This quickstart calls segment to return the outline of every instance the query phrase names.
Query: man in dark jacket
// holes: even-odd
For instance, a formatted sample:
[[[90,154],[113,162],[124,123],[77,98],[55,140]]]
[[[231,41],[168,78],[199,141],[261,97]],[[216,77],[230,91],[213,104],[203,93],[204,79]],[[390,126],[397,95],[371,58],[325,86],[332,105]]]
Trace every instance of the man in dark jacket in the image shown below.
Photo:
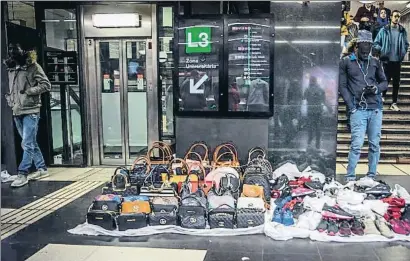
[[[22,138],[23,156],[22,160],[18,168],[18,176],[11,185],[13,187],[20,187],[26,185],[30,179],[42,178],[48,175],[46,166],[43,157],[36,140],[40,116],[41,98],[41,94],[51,90],[51,85],[42,68],[36,61],[36,53],[33,51],[23,51],[19,44],[14,45],[10,45],[9,52],[9,59],[5,62],[8,68],[9,84],[9,93],[6,94],[6,99],[13,112],[14,119],[17,130]],[[34,161],[37,172],[29,175],[29,171]]]
[[[376,10],[375,6],[372,5],[372,3],[367,3],[365,4],[359,8],[354,18],[354,21],[358,23],[362,22],[366,22],[373,23],[376,17]]]
[[[394,10],[391,16],[391,23],[381,28],[378,34],[375,39],[375,47],[380,53],[380,60],[383,61],[384,68],[386,75],[386,79],[390,82],[391,78],[393,82],[393,96],[392,103],[389,109],[396,111],[401,111],[397,105],[398,95],[400,84],[400,78],[401,64],[407,52],[409,45],[407,38],[407,33],[404,27],[399,24],[400,16],[400,11]],[[387,90],[383,93],[384,98],[386,96]]]
[[[383,105],[381,93],[387,89],[387,81],[381,63],[377,59],[370,56],[372,45],[372,33],[360,29],[355,52],[341,59],[339,73],[339,90],[346,104],[347,108],[350,113],[351,139],[351,144],[348,158],[347,181],[355,180],[355,169],[359,160],[366,133],[368,134],[369,148],[368,156],[369,164],[368,177],[374,178],[377,172],[377,166],[380,156],[380,141],[382,121],[382,111]]]

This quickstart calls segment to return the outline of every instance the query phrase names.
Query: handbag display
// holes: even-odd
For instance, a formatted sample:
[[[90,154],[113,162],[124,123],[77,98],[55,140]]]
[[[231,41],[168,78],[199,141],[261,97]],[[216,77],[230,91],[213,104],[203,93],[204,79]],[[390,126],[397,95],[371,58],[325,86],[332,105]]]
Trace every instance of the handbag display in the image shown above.
[[[235,200],[233,196],[228,192],[223,195],[218,195],[211,190],[208,194],[208,216],[209,224],[211,229],[216,228],[234,228],[235,220]]]
[[[136,186],[131,186],[130,182],[129,181],[130,175],[129,177],[129,172],[126,168],[122,167],[117,167],[119,168],[116,168],[110,182],[106,184],[106,186],[102,188],[102,194],[112,194],[124,196],[128,196],[137,195],[139,194],[138,187]]]
[[[265,220],[265,203],[262,198],[258,197],[241,197],[238,199],[236,219],[238,228],[245,228],[258,226],[264,224]]]
[[[132,202],[130,198],[123,201],[121,205],[121,213],[117,218],[118,228],[120,231],[124,231],[128,229],[136,229],[141,228],[147,226],[147,216],[151,211],[151,207],[149,202],[145,200],[136,200]]]
[[[151,165],[148,157],[144,156],[141,156],[134,160],[134,161],[130,169],[130,181],[131,185],[142,186],[143,183],[145,179],[149,174],[151,170]]]

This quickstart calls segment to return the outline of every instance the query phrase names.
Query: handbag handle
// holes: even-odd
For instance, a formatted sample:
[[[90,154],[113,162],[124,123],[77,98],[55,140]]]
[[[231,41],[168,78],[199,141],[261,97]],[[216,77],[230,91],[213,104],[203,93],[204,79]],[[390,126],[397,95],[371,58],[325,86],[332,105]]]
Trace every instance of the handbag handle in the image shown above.
[[[190,164],[188,171],[188,178],[191,174],[192,176],[191,172],[194,166],[195,167],[199,167],[199,168],[203,175],[203,180],[205,179],[206,173],[205,169],[202,164],[197,163],[194,163]],[[200,179],[199,175],[195,173],[196,174],[193,174],[198,176],[198,182]]]
[[[248,156],[248,161],[249,163],[252,159],[251,158],[254,153],[258,152],[262,154],[262,157],[261,155],[258,155],[257,159],[258,158],[260,157],[258,156],[261,156],[264,160],[266,156],[266,155],[264,150],[258,147],[254,147],[256,148],[253,148],[249,151]]]
[[[129,170],[124,167],[117,167],[114,172],[114,174],[111,178],[111,182],[113,190],[116,191],[125,191],[127,186],[128,184],[129,186],[129,180],[128,175],[117,171],[122,170],[129,172],[127,171]],[[125,185],[125,189],[117,189],[115,185],[114,187],[114,178],[118,175],[122,175],[125,179],[126,183]]]
[[[151,155],[153,156],[152,158],[154,158],[153,153],[155,148],[156,149],[157,149],[161,151],[162,153],[162,160],[165,164],[165,162],[170,160],[169,155],[169,153],[168,155],[166,149],[163,149],[165,148],[159,145],[155,145],[155,143],[148,152],[147,155],[147,156],[149,159],[151,163]],[[166,159],[167,157],[167,161]]]
[[[190,155],[195,155],[201,163],[202,165],[203,160],[199,154],[197,152],[189,151],[185,156],[184,159],[185,161],[190,158],[187,157]]]
[[[188,173],[189,167],[185,160],[180,158],[174,158],[169,164],[169,170],[168,168],[169,173],[173,173],[173,169],[172,166],[174,163],[178,163],[178,160],[182,165],[182,167],[186,167],[185,168]]]
[[[214,168],[216,168],[218,166],[230,166],[233,164],[231,163],[235,163],[237,162],[235,156],[235,154],[231,151],[229,152],[225,152],[219,155],[215,161],[214,162]],[[231,161],[230,162],[231,164],[230,164],[226,162],[220,162],[221,157],[225,155],[231,155],[232,157]]]
[[[152,143],[152,146],[159,146],[164,148],[164,150],[168,153],[168,157],[169,155],[172,159],[172,153],[173,155],[171,147],[170,148],[169,144],[166,143],[161,141],[156,141]]]
[[[233,145],[229,144],[221,144],[223,145],[219,145],[215,150],[213,156],[213,161],[216,162],[217,162],[220,155],[219,154],[221,150],[222,149],[224,148],[228,150],[234,157],[234,158],[238,158],[238,155],[236,149]],[[223,154],[227,152],[222,153]]]
[[[132,164],[130,171],[134,170],[136,164],[137,165],[141,163],[146,164],[147,166],[147,173],[149,173],[149,171],[151,168],[151,164],[149,158],[146,156],[141,156],[137,158],[136,158]]]
[[[197,153],[199,156],[200,154],[194,151],[194,150],[196,147],[200,147],[204,148],[205,152],[205,154],[202,158],[201,156],[201,161],[209,161],[209,151],[207,146],[203,143],[199,142],[200,143],[196,143],[192,145],[191,146],[188,151],[187,155],[191,153]]]

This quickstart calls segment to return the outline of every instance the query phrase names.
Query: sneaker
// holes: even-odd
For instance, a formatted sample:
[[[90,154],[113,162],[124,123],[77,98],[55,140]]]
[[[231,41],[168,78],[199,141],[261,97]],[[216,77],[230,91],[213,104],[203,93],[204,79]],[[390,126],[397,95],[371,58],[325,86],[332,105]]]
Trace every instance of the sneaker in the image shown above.
[[[375,224],[378,229],[382,235],[386,237],[387,238],[393,238],[394,236],[394,235],[390,228],[389,228],[385,219],[381,217],[376,216],[376,219]]]
[[[328,206],[327,204],[323,207],[322,216],[324,217],[334,219],[344,219],[348,220],[353,219],[354,216],[341,209],[340,207],[336,206]]]
[[[289,181],[289,180],[287,176],[283,174],[282,175],[278,177],[275,184],[273,185],[272,190],[283,190],[287,185],[288,187]]]
[[[337,225],[336,221],[332,220],[331,219],[328,223],[327,231],[327,235],[331,236],[335,236],[338,233],[339,229],[338,225]]]
[[[394,191],[396,195],[400,198],[401,198],[405,200],[407,204],[410,204],[410,195],[408,191],[403,187],[397,184],[396,183]]]
[[[27,184],[28,184],[28,180],[26,175],[20,174],[18,174],[16,179],[11,183],[11,187],[21,187]]]
[[[377,228],[373,219],[369,218],[366,218],[364,221],[364,233],[367,235],[381,235],[380,231]]]
[[[345,182],[347,182],[356,181],[356,177],[354,176],[345,176]]]
[[[305,182],[304,185],[308,188],[314,190],[322,190],[323,188],[323,184],[321,182],[317,181],[313,181],[309,182]]]
[[[365,193],[369,194],[378,195],[385,195],[389,194],[392,195],[390,186],[385,183],[381,181],[380,180],[379,184],[373,187],[369,188],[365,190]]]
[[[33,173],[29,174],[28,174],[27,178],[29,181],[32,180],[38,180],[49,176],[48,171],[44,169],[39,169],[39,170]]]
[[[294,225],[294,221],[292,211],[288,209],[286,209],[285,211],[284,209],[282,220],[282,224],[286,226],[289,226]]]
[[[292,192],[292,197],[300,197],[313,194],[315,193],[315,191],[311,189],[298,187],[298,188],[293,189]]]
[[[294,206],[292,212],[292,213],[295,219],[296,218],[300,218],[298,217],[304,213],[303,203],[301,202],[297,202]]]
[[[402,220],[397,220],[392,219],[390,222],[392,229],[395,232],[393,233],[404,235],[409,235],[410,233],[404,226]]]
[[[364,234],[364,228],[363,230],[364,225],[360,220],[355,218],[352,222],[351,229],[352,234],[360,236],[363,236]]]
[[[275,200],[276,207],[281,208],[283,208],[287,202],[291,201],[292,199],[292,197],[290,196],[288,196],[284,198],[279,198]]]
[[[282,223],[282,209],[278,207],[276,207],[273,214],[272,220],[273,222]]]
[[[322,218],[322,219],[319,224],[317,228],[317,229],[319,232],[323,232],[327,231],[328,226],[328,222],[327,220]]]
[[[367,176],[360,179],[356,182],[356,185],[363,188],[367,188],[374,187],[380,184],[372,178]]]
[[[351,235],[352,233],[349,222],[347,221],[342,221],[339,225],[339,235],[342,237],[347,237]]]
[[[410,233],[410,221],[404,220],[402,220],[402,224],[403,226],[407,231],[408,232]]]
[[[393,207],[397,208],[401,208],[405,206],[405,200],[401,198],[391,198],[393,197],[389,198],[385,198],[381,201],[388,204],[389,204],[390,209],[391,208]]]
[[[394,103],[390,106],[390,110],[397,111],[401,111],[399,107],[398,107],[396,103]]]

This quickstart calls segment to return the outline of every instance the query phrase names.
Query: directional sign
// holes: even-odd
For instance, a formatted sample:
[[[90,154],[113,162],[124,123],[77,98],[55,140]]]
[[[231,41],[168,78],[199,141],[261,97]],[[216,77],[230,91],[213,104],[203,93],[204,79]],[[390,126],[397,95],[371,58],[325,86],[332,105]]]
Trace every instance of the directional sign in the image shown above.
[[[209,77],[205,74],[197,83],[194,83],[194,79],[190,79],[190,93],[193,94],[202,94],[204,93],[204,89],[199,89],[199,88],[208,78]]]
[[[190,28],[186,28],[185,35],[186,33],[186,52],[187,54],[192,53],[210,53],[211,51],[211,27],[188,27]]]

